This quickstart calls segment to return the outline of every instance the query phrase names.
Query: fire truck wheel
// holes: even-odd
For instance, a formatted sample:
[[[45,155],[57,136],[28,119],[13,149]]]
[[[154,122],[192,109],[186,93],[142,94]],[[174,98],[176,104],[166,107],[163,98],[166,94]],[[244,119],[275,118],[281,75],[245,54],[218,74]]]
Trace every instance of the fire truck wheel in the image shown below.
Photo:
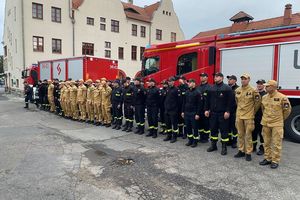
[[[286,121],[285,124],[285,133],[289,138],[298,143],[300,143],[300,106],[294,106],[290,115]]]

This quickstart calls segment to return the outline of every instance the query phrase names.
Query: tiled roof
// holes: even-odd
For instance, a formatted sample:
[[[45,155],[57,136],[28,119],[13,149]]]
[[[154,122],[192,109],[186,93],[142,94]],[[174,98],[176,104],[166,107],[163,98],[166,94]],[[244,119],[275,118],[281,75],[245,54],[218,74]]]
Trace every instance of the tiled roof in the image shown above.
[[[283,16],[279,17],[268,19],[257,21],[247,22],[243,22],[246,23],[243,29],[238,31],[246,31],[263,29],[267,28],[271,28],[276,27],[283,26],[284,18]],[[194,38],[208,36],[216,35],[221,34],[227,34],[237,32],[233,29],[234,23],[233,26],[216,29],[198,33]],[[295,25],[300,24],[300,13],[296,13],[292,15],[292,17],[291,21],[289,25]]]
[[[149,6],[145,6],[144,8],[134,5],[130,3],[128,3],[122,2],[124,9],[124,11],[127,17],[133,19],[146,22],[151,22],[153,15],[153,14],[158,8],[160,4],[159,2],[153,4]]]
[[[240,11],[240,12],[233,16],[230,20],[231,21],[237,21],[241,19],[253,20],[254,18],[248,14],[242,11]]]

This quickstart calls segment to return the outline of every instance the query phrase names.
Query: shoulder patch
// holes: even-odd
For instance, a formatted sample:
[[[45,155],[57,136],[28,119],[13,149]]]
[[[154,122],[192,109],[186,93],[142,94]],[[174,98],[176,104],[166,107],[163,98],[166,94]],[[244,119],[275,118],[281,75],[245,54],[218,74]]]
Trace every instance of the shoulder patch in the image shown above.
[[[280,101],[280,98],[274,98],[274,101]]]

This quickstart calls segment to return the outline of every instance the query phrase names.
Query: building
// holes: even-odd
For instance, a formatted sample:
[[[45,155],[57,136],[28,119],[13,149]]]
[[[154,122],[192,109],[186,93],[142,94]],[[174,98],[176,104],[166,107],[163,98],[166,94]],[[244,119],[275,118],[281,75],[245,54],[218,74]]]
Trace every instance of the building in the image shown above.
[[[141,7],[134,5],[132,0],[125,2],[118,0],[51,0],[47,1],[41,0],[6,0],[4,30],[3,40],[4,52],[4,66],[6,77],[8,87],[15,89],[22,89],[23,85],[21,79],[21,71],[25,68],[37,63],[38,61],[88,55],[98,57],[114,59],[119,61],[119,68],[129,76],[134,77],[141,67],[141,62],[143,51],[148,45],[169,42],[184,39],[184,35],[179,24],[178,18],[174,10],[172,0],[162,0],[149,6]]]
[[[242,11],[233,16],[233,17],[229,20],[233,22],[231,26],[212,30],[201,32],[197,34],[197,35],[192,38],[195,38],[209,36],[214,35],[218,35],[234,33],[249,31],[252,31],[264,29],[269,29],[279,27],[286,27],[299,26],[300,24],[300,13],[298,13],[292,14],[292,5],[288,3],[285,7],[283,16],[278,17],[274,18],[257,21],[253,21],[254,18],[248,14]]]

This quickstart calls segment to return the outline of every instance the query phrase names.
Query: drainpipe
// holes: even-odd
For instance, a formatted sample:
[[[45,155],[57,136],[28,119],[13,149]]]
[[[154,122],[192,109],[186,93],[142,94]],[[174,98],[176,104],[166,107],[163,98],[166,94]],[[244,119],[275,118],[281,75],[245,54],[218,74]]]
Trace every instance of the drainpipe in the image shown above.
[[[25,55],[25,39],[24,24],[24,0],[21,0],[21,9],[22,25],[22,43],[23,59],[23,69],[24,71],[26,67],[25,65],[26,61],[25,58],[26,60]]]
[[[69,16],[71,20],[72,26],[72,37],[73,53],[73,58],[75,55],[75,21],[73,13],[72,4],[72,0],[69,0]]]
[[[149,30],[149,44],[150,46],[152,41],[151,40],[152,34],[151,36],[152,23],[150,23]]]

